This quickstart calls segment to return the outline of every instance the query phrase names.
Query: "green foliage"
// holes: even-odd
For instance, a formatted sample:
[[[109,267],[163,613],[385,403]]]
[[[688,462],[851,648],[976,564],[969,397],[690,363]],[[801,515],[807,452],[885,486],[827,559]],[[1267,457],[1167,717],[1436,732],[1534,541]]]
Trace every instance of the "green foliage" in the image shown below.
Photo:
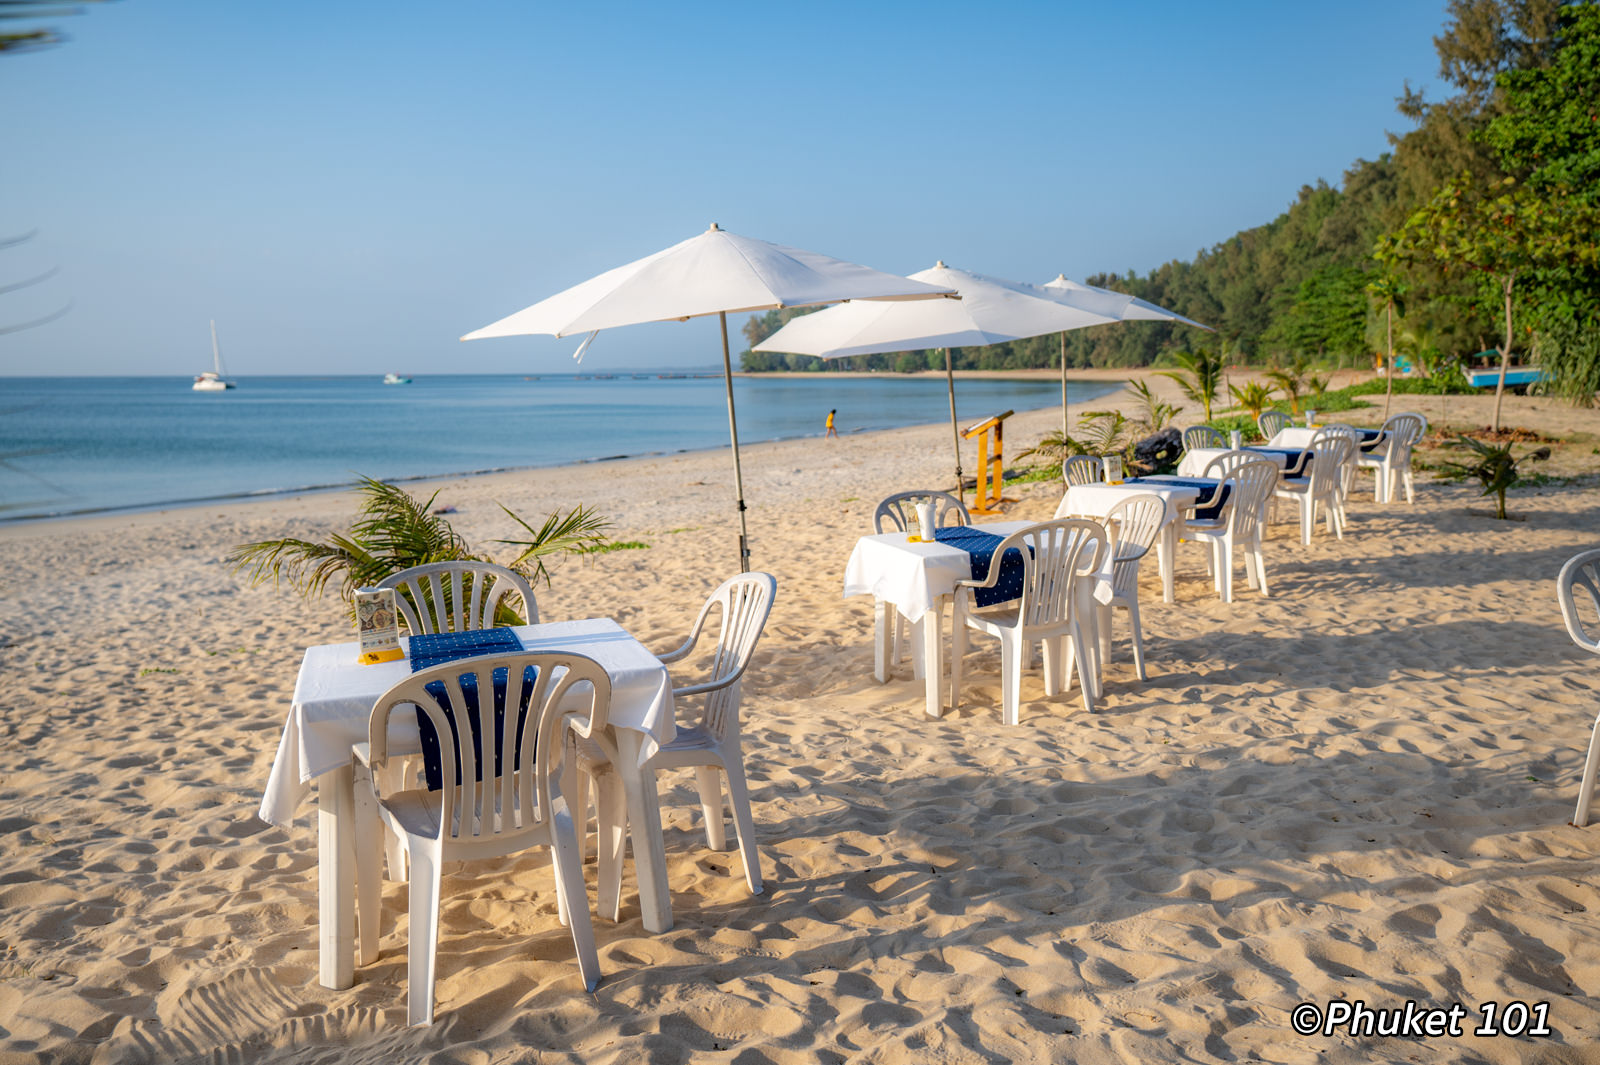
[[[1146,432],[1155,432],[1167,427],[1178,413],[1177,407],[1159,400],[1144,380],[1133,380],[1128,383],[1127,387],[1140,401],[1142,409],[1140,421]]]
[[[1524,479],[1519,476],[1519,464],[1526,460],[1541,461],[1550,458],[1550,447],[1542,447],[1519,456],[1513,456],[1513,443],[1495,444],[1462,435],[1451,446],[1471,454],[1473,461],[1464,463],[1445,463],[1444,468],[1458,475],[1476,477],[1483,486],[1482,496],[1496,495],[1496,517],[1503,520],[1507,518],[1506,491]]]
[[[1266,376],[1283,395],[1289,404],[1292,412],[1298,414],[1301,408],[1300,399],[1307,386],[1310,369],[1309,359],[1301,355],[1290,360],[1287,365],[1275,367],[1267,372]]]
[[[1233,430],[1241,432],[1243,441],[1247,443],[1263,440],[1254,415],[1247,413],[1221,416],[1207,423],[1222,433],[1226,439]]]
[[[1176,382],[1186,397],[1202,406],[1206,421],[1210,420],[1213,406],[1219,394],[1225,367],[1222,359],[1206,347],[1192,352],[1188,351],[1174,353],[1173,358],[1180,368],[1176,371],[1162,371],[1163,375]]]
[[[1273,405],[1272,388],[1259,382],[1250,382],[1243,387],[1229,385],[1229,391],[1236,405],[1248,413],[1252,424],[1262,411]]]
[[[1582,407],[1593,407],[1600,388],[1600,327],[1567,319],[1556,321],[1539,334],[1536,344],[1537,360],[1546,377],[1540,387],[1543,392]]]
[[[437,493],[422,502],[398,487],[365,477],[358,488],[362,499],[358,518],[348,534],[333,533],[325,541],[285,538],[248,543],[235,548],[227,558],[236,572],[247,571],[251,585],[284,581],[308,598],[320,596],[331,579],[338,578],[340,599],[350,602],[356,589],[372,586],[399,571],[420,564],[448,561],[493,561],[484,555],[473,552],[444,516],[433,511]],[[547,560],[557,555],[597,551],[609,543],[603,532],[611,523],[581,505],[566,514],[554,513],[537,529],[502,505],[502,510],[530,534],[528,539],[492,541],[521,548],[509,566],[530,580],[549,582]],[[496,622],[519,623],[513,614]]]

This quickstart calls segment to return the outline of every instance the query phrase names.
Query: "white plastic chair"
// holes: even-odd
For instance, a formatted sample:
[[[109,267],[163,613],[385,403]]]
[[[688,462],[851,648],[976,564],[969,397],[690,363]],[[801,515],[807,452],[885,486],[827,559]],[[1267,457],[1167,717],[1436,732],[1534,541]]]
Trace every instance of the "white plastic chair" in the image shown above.
[[[409,868],[408,1022],[414,1026],[432,1023],[442,863],[500,857],[535,846],[550,847],[559,907],[569,925],[585,987],[592,992],[601,978],[581,866],[582,856],[571,811],[552,773],[562,757],[565,718],[576,715],[560,706],[582,684],[589,688],[586,727],[604,727],[612,688],[605,670],[590,658],[571,653],[520,653],[463,659],[416,672],[379,697],[369,720],[369,742],[355,752],[377,782],[388,759],[389,716],[397,709],[424,714],[439,739],[442,790],[432,792],[417,788],[384,795],[372,784],[381,821],[404,842]],[[365,897],[360,908],[362,939],[371,938],[375,956],[378,903],[375,868],[359,874]],[[505,669],[505,701],[494,691],[494,671]],[[474,699],[464,695],[463,678],[476,686]]]
[[[1098,690],[1094,655],[1099,651],[1084,623],[1093,621],[1087,586],[1101,567],[1110,542],[1103,525],[1091,520],[1067,518],[1036,524],[1008,535],[995,549],[985,580],[956,581],[952,627],[951,708],[958,708],[968,628],[994,635],[1001,640],[1003,721],[1008,725],[1018,724],[1022,673],[1033,642],[1043,642],[1045,694],[1054,696],[1070,683],[1071,670],[1076,666],[1085,709],[1091,713]],[[978,589],[993,588],[1001,574],[1005,552],[1015,549],[1022,555],[1021,598],[982,611],[975,605],[974,594]]]
[[[1067,459],[1063,465],[1063,478],[1067,487],[1100,483],[1103,479],[1103,461],[1099,456],[1089,455],[1076,455]]]
[[[1280,475],[1277,465],[1245,451],[1234,451],[1215,458],[1207,466],[1204,476],[1221,478],[1231,489],[1216,518],[1186,520],[1184,535],[1209,545],[1214,587],[1224,602],[1232,603],[1234,548],[1243,550],[1248,586],[1268,596],[1262,545],[1267,508]]]
[[[1228,446],[1226,440],[1220,431],[1208,425],[1201,424],[1188,427],[1183,430],[1183,442],[1185,451],[1191,451],[1200,448],[1211,448]]]
[[[1338,432],[1319,431],[1314,435],[1310,449],[1313,453],[1309,475],[1285,473],[1278,481],[1275,498],[1295,501],[1299,507],[1302,543],[1309,547],[1318,505],[1323,507],[1329,529],[1342,539],[1343,533],[1342,509],[1338,504],[1343,488],[1344,468],[1354,447],[1349,437]]]
[[[1574,643],[1585,651],[1600,655],[1600,567],[1600,550],[1590,550],[1567,560],[1557,579],[1557,594],[1567,631]],[[1596,717],[1582,777],[1573,825],[1584,828],[1588,823],[1588,814],[1596,784],[1596,774],[1600,767],[1600,717]],[[1580,609],[1589,616],[1595,627],[1591,632],[1580,615]],[[1580,608],[1579,591],[1587,602]]]
[[[917,503],[932,502],[935,506],[935,526],[941,528],[971,525],[970,513],[961,500],[947,493],[933,490],[914,490],[894,494],[881,501],[875,510],[873,519],[875,532],[881,534],[887,531],[915,531],[918,520],[915,508]],[[875,662],[878,679],[888,681],[888,667],[901,661],[907,626],[899,611],[882,599],[874,597],[874,644],[876,657],[883,657],[887,627],[888,661]]]
[[[1142,631],[1138,599],[1138,580],[1141,560],[1151,549],[1166,519],[1166,502],[1159,494],[1142,491],[1118,502],[1106,514],[1103,523],[1111,539],[1113,596],[1111,602],[1097,604],[1099,642],[1102,662],[1110,661],[1113,613],[1113,607],[1122,607],[1128,614],[1132,651],[1138,677],[1142,681],[1147,680],[1142,644]]]
[[[1401,412],[1390,417],[1382,427],[1383,437],[1381,443],[1371,451],[1358,453],[1357,460],[1360,466],[1373,468],[1375,472],[1375,502],[1392,503],[1397,486],[1403,483],[1408,504],[1414,503],[1414,486],[1411,466],[1412,448],[1426,434],[1427,420],[1422,414],[1413,412]]]
[[[1289,414],[1276,410],[1264,410],[1257,416],[1257,426],[1264,440],[1269,441],[1275,438],[1276,434],[1292,424],[1292,419]]]
[[[1339,512],[1341,521],[1345,520],[1344,503],[1353,487],[1355,475],[1358,468],[1358,461],[1365,439],[1360,431],[1353,426],[1345,423],[1326,423],[1321,431],[1346,437],[1351,443],[1351,448],[1343,467],[1342,487],[1338,499]]]
[[[491,563],[470,561],[453,561],[418,565],[401,571],[382,580],[376,587],[395,589],[398,610],[411,635],[470,631],[495,627],[497,611],[510,595],[519,599],[525,610],[524,624],[537,624],[539,620],[537,605],[532,588],[526,579],[511,569]]]
[[[776,579],[768,573],[750,572],[727,580],[712,593],[700,612],[684,645],[660,658],[666,664],[681,661],[692,653],[713,610],[720,610],[721,625],[707,680],[672,690],[678,719],[676,737],[653,754],[641,769],[644,773],[683,767],[694,767],[709,848],[721,851],[726,845],[721,777],[725,777],[746,880],[752,894],[762,894],[763,884],[742,753],[740,719],[741,681],[763,631],[776,594]],[[598,912],[616,921],[620,915],[623,845],[628,833],[628,813],[621,778],[614,768],[617,754],[605,736],[591,732],[580,739],[575,770],[589,781],[574,776],[576,801],[583,812],[587,781],[595,785],[598,837]],[[705,696],[698,719],[683,717],[684,699]]]

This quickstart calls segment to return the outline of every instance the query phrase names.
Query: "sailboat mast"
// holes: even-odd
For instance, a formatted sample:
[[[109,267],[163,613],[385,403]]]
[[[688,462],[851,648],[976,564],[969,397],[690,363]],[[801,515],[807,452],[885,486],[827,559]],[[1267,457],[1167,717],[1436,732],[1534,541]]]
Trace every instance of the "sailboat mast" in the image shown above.
[[[214,362],[214,370],[220,377],[222,374],[222,369],[220,361],[220,353],[215,326],[215,320],[210,320],[211,337],[213,346]]]

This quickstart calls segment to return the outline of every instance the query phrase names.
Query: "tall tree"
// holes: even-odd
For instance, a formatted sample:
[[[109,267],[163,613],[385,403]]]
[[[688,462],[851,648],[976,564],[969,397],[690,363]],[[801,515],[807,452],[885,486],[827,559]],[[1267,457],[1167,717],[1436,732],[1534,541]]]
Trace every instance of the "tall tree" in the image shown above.
[[[1600,221],[1590,207],[1558,188],[1541,194],[1506,177],[1486,188],[1466,174],[1443,187],[1397,230],[1380,238],[1373,253],[1380,262],[1393,266],[1428,260],[1446,268],[1470,270],[1495,284],[1504,303],[1504,333],[1492,428],[1499,430],[1506,371],[1510,363],[1513,339],[1513,296],[1518,279],[1537,269],[1580,264],[1594,265],[1600,250],[1596,228]]]

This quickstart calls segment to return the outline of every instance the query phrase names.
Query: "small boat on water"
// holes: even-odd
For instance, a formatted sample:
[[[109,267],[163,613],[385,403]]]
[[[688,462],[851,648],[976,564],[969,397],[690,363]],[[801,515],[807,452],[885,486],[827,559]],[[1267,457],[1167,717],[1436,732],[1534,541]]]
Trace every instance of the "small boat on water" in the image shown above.
[[[208,371],[194,377],[192,389],[198,391],[223,391],[237,387],[235,383],[225,378],[221,360],[214,320],[211,320],[211,334],[213,347],[214,367],[212,371]]]
[[[408,384],[412,383],[412,378],[408,376],[404,376],[391,372],[386,374],[382,382],[387,385],[391,385]]]

